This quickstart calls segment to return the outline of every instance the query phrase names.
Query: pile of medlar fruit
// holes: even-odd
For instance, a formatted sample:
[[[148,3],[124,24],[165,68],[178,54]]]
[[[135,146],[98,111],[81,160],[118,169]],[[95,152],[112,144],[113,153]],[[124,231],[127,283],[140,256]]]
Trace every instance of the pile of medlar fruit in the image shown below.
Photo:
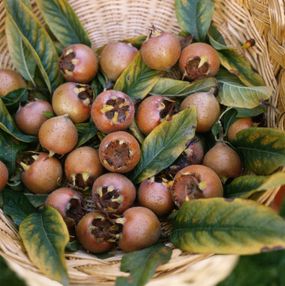
[[[36,194],[48,194],[45,204],[58,210],[70,231],[87,251],[95,253],[105,252],[117,247],[126,252],[142,249],[156,243],[161,237],[161,221],[166,221],[168,215],[186,201],[190,200],[223,196],[223,182],[241,175],[242,165],[238,154],[224,139],[220,139],[213,147],[207,150],[204,136],[220,118],[222,109],[215,95],[215,90],[190,94],[182,100],[176,98],[157,95],[150,95],[139,102],[134,102],[126,93],[109,88],[94,97],[92,88],[90,84],[100,70],[113,84],[139,53],[147,66],[162,73],[174,68],[180,69],[181,79],[192,81],[214,76],[218,73],[220,66],[219,56],[215,49],[205,43],[191,43],[182,49],[181,38],[171,33],[154,31],[143,43],[140,50],[127,43],[113,42],[104,46],[99,55],[91,48],[82,44],[75,44],[65,48],[60,58],[59,67],[66,82],[55,89],[51,101],[33,98],[21,105],[15,115],[15,121],[19,129],[25,134],[37,136],[41,147],[37,151],[29,152],[19,161],[22,182],[29,191]],[[136,185],[129,179],[130,172],[134,170],[141,158],[141,144],[130,130],[130,126],[135,122],[142,135],[146,136],[164,121],[171,121],[174,114],[189,107],[195,107],[197,112],[197,125],[195,137],[186,144],[184,151],[174,163],[162,172]],[[76,125],[91,120],[102,137],[98,150],[90,146],[77,147],[79,135]],[[19,74],[10,70],[0,70],[0,96],[4,97],[11,91],[28,87]],[[227,140],[234,140],[238,132],[253,125],[252,118],[237,119],[229,128]],[[3,190],[8,181],[8,170],[4,163],[0,161],[0,190]],[[44,114],[54,114],[49,117]]]

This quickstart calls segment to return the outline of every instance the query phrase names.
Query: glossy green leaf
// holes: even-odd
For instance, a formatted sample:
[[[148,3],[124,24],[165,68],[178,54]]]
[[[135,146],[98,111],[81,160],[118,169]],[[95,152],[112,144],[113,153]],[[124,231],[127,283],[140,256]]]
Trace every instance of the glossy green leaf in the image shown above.
[[[136,121],[134,119],[132,123],[129,128],[129,129],[131,132],[141,144],[142,144],[145,138],[145,137],[140,130],[137,125]]]
[[[194,137],[196,126],[196,111],[193,107],[182,111],[173,117],[171,121],[164,121],[159,125],[147,136],[142,145],[142,152],[141,159],[132,176],[132,179],[138,183],[148,178],[153,176],[173,163],[185,149],[186,143]]]
[[[241,81],[241,82],[247,86],[264,86],[265,82],[259,74],[253,70],[248,60],[242,55],[237,52],[237,50],[227,47],[224,40],[222,36],[212,24],[210,28],[208,34],[210,43],[218,52],[221,63],[229,72],[237,76]]]
[[[5,5],[7,13],[18,32],[20,34],[24,44],[28,49],[31,53],[33,57],[36,62],[38,67],[49,90],[51,92],[62,82],[62,78],[59,70],[58,61],[58,57],[56,49],[50,37],[37,18],[33,14],[31,10],[21,1],[15,0],[4,0]]]
[[[24,246],[27,252],[29,257],[33,263],[35,265],[48,277],[61,283],[65,286],[69,285],[64,254],[65,248],[69,241],[69,234],[66,225],[58,211],[51,207],[47,207],[40,213],[35,213],[28,216],[21,224],[19,229],[19,233],[23,241]]]
[[[29,49],[25,45],[17,28],[9,15],[6,17],[5,24],[6,34],[8,48],[10,57],[13,64],[17,70],[23,77],[26,80],[31,82],[35,87],[34,76],[36,68],[36,63]]]
[[[27,285],[23,279],[19,277],[17,273],[12,270],[2,256],[0,256],[0,267],[1,271],[0,280],[0,285],[7,286],[5,285],[14,286],[27,286]]]
[[[42,0],[35,0],[45,20],[53,34],[64,47],[74,44],[79,43],[91,46],[91,43],[87,33],[84,29],[79,19],[70,5],[67,0],[48,0],[50,1]]]
[[[78,133],[79,138],[78,140],[77,147],[79,147],[83,145],[96,136],[97,132],[97,130],[93,122],[90,121],[85,123],[76,124],[76,126]]]
[[[2,98],[3,102],[9,110],[10,109],[17,109],[21,103],[28,101],[28,96],[29,94],[27,89],[19,89],[17,90],[12,92],[3,97]]]
[[[16,225],[20,225],[20,224],[26,217],[32,213],[34,213],[36,210],[33,206],[25,196],[23,192],[14,191],[10,189],[6,188],[3,192],[3,210],[6,215],[10,216]]]
[[[187,33],[191,34],[196,41],[205,41],[212,19],[214,12],[214,0],[176,0],[175,3],[176,16],[180,27],[183,33]]]
[[[162,265],[166,263],[171,259],[172,249],[161,244],[157,244],[148,248],[126,254],[122,258],[120,270],[124,272],[129,272],[131,276],[127,277],[121,277],[117,278],[116,282],[116,286],[144,286],[151,278],[154,274],[158,266]]]
[[[1,99],[0,100],[0,129],[1,129],[8,134],[12,136],[19,141],[29,143],[35,141],[35,138],[36,137],[23,134],[16,126],[16,125],[13,119],[9,113],[6,107]]]
[[[184,203],[180,209],[172,215],[172,231],[170,241],[177,247],[185,251],[197,253],[236,254],[252,254],[277,249],[281,249],[285,248],[285,221],[270,208],[261,205],[253,201],[240,199],[228,200],[221,198],[214,198],[212,199],[206,199],[194,200]]]
[[[4,162],[7,166],[10,174],[13,174],[15,170],[16,166],[16,160],[18,153],[27,149],[28,145],[22,142],[16,140],[11,136],[4,132],[4,131],[0,130],[0,160]]]
[[[232,142],[242,156],[244,165],[246,169],[251,171],[258,175],[267,175],[272,173],[278,168],[285,165],[285,132],[277,129],[269,128],[259,128],[255,127],[243,130],[238,133],[236,140]]]
[[[36,208],[37,208],[41,206],[43,206],[43,205],[45,202],[47,198],[48,194],[35,194],[28,192],[30,193],[24,193],[25,197],[27,198],[31,205],[32,205]]]
[[[152,70],[145,65],[139,52],[129,66],[125,69],[117,80],[114,89],[125,92],[128,95],[134,100],[138,100],[142,99],[151,91],[153,87],[158,81],[160,77],[160,72]]]
[[[249,175],[243,176],[236,178],[229,184],[225,186],[224,196],[228,198],[237,198],[235,197],[244,198],[248,198],[255,193],[269,190],[280,187],[285,184],[285,172],[279,172],[269,176],[257,176]]]
[[[214,78],[208,78],[200,80],[195,81],[191,83],[185,81],[172,79],[170,78],[160,78],[156,84],[153,88],[150,93],[152,95],[163,95],[169,97],[184,97],[189,95],[193,93],[200,92],[208,91],[212,88],[218,87],[217,86],[217,80]]]
[[[264,106],[260,105],[252,109],[242,108],[235,108],[235,109],[237,112],[237,118],[254,117],[259,115],[265,113],[266,109]]]
[[[271,87],[263,86],[255,86],[247,87],[236,83],[224,81],[222,83],[220,80],[221,86],[219,90],[218,99],[220,103],[226,106],[232,107],[243,108],[247,108],[249,109],[257,107],[264,101],[269,99],[273,93],[273,89]]]

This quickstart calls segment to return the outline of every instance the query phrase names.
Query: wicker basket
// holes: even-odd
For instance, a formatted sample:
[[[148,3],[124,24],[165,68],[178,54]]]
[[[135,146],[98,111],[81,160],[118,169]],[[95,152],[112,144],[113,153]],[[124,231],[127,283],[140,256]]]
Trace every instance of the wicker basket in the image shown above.
[[[214,20],[229,45],[239,49],[246,56],[253,66],[263,77],[268,85],[273,87],[275,92],[267,114],[268,126],[283,128],[283,112],[285,108],[285,17],[285,0],[216,0],[216,9]],[[179,29],[177,25],[174,9],[174,0],[87,0],[69,0],[70,3],[86,28],[95,47],[99,47],[111,40],[118,40],[141,34],[148,34],[149,28],[153,25],[163,30],[177,32]],[[212,256],[183,254],[180,250],[175,250],[169,263],[159,268],[154,278],[149,285],[194,285],[214,285],[230,272],[236,261],[236,256]],[[120,256],[115,256],[106,260],[102,260],[82,252],[66,255],[69,274],[73,285],[113,285],[116,277],[124,274],[119,271]],[[0,253],[20,275],[25,277],[30,285],[52,286],[60,284],[44,277],[31,263],[24,250],[18,234],[10,220],[4,216],[0,209]],[[7,48],[4,30],[5,13],[2,0],[0,3],[0,67],[12,67]],[[259,199],[262,204],[269,204],[276,194],[277,190],[270,190]],[[252,37],[257,42],[254,47],[247,50],[242,49],[241,44]]]

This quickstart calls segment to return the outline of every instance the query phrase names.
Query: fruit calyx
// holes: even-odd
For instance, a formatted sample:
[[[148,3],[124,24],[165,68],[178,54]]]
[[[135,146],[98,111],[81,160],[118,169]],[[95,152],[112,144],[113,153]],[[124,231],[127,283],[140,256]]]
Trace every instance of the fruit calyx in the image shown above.
[[[73,49],[69,49],[67,50],[66,50],[60,59],[59,64],[60,69],[64,71],[64,73],[68,75],[72,75],[73,70],[74,71],[76,63],[77,63],[76,55]]]
[[[208,62],[208,57],[204,56],[201,57],[197,56],[196,57],[190,58],[187,62],[185,66],[185,72],[184,76],[188,77],[191,79],[195,79],[199,78],[200,79],[207,76],[210,70],[210,66]]]
[[[93,94],[92,90],[90,86],[85,84],[77,84],[75,88],[74,87],[74,92],[77,94],[78,98],[82,101],[85,106],[90,106],[91,103],[93,98]]]

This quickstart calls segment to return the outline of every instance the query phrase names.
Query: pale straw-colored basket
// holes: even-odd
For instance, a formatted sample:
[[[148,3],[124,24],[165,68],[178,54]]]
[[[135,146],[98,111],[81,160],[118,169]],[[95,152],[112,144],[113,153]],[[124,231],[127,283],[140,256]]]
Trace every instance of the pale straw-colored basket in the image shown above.
[[[216,0],[216,8],[214,21],[229,45],[236,48],[245,55],[252,65],[263,77],[267,85],[274,87],[274,95],[270,101],[271,105],[267,113],[268,126],[273,127],[283,128],[283,112],[285,108],[285,4],[285,0]],[[174,8],[174,0],[69,0],[71,4],[88,32],[95,49],[112,40],[120,40],[141,34],[148,34],[152,25],[162,30],[175,32],[179,30],[176,20]],[[149,285],[201,285],[205,286],[215,285],[229,273],[237,260],[237,256],[228,256],[194,255],[182,253],[178,250],[174,250],[172,259],[169,263],[160,267]],[[116,256],[103,260],[82,252],[66,255],[68,269],[72,285],[113,285],[117,276],[126,275],[119,271],[120,261],[120,256]],[[60,284],[45,278],[29,260],[24,250],[18,234],[12,222],[0,211],[0,253],[20,275],[28,280],[29,285],[38,286],[51,286]],[[12,67],[6,43],[4,26],[5,16],[3,1],[0,1],[0,68]],[[272,201],[278,190],[267,191],[259,200],[261,203],[268,205]],[[247,50],[240,47],[246,40],[254,38],[257,45]],[[39,11],[34,7],[36,14],[40,17]]]

